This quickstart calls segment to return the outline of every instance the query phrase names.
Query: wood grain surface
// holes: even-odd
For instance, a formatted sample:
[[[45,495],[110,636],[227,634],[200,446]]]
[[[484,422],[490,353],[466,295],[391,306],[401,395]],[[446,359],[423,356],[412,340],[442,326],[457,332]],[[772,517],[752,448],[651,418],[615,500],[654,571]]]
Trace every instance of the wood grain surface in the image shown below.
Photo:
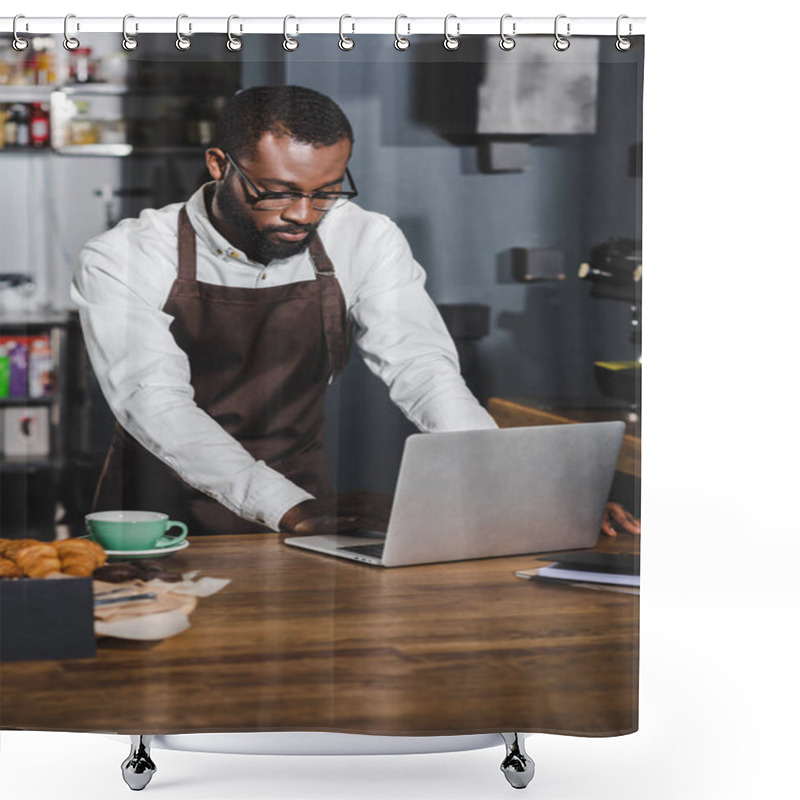
[[[538,565],[533,555],[388,569],[335,559],[283,545],[278,534],[195,538],[188,549],[163,561],[169,568],[232,580],[220,593],[200,600],[188,631],[158,643],[101,639],[94,659],[8,663],[0,671],[0,727],[15,729],[133,733],[305,730],[404,735],[436,735],[501,731],[551,732],[585,735],[617,735],[637,729],[638,659],[638,597],[528,581],[515,577],[514,571]],[[632,553],[639,541],[624,535],[614,540],[603,538],[598,549]]]

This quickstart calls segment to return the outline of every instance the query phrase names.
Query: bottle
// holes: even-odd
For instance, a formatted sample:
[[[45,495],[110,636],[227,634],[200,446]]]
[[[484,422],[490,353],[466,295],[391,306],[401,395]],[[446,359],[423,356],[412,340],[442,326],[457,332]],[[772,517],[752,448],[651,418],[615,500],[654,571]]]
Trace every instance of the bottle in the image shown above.
[[[80,47],[71,52],[72,58],[70,65],[70,77],[73,82],[78,83],[86,83],[94,80],[92,56],[92,48]]]
[[[30,143],[32,147],[42,148],[48,146],[50,141],[50,119],[48,111],[45,110],[42,103],[32,103],[29,121],[30,134]]]
[[[38,56],[37,63],[37,85],[50,85],[56,82],[56,62],[55,55],[53,51],[53,43],[52,39],[47,38],[42,41],[41,49]]]
[[[12,83],[13,70],[11,42],[7,38],[0,40],[0,86],[5,86]]]
[[[17,143],[17,114],[15,106],[12,106],[7,109],[4,124],[4,131],[5,147],[16,147]]]
[[[23,76],[23,84],[27,86],[35,85],[37,80],[37,48],[31,43],[26,52],[22,64]]]
[[[27,107],[23,105],[16,106],[17,112],[16,143],[18,147],[27,147],[30,143],[30,135],[28,111]]]

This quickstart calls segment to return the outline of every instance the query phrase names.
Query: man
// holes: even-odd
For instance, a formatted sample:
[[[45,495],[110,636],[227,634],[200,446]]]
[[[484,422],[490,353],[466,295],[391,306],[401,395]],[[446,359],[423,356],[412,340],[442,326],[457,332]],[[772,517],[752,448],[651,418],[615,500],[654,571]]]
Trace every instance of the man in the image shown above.
[[[348,168],[354,138],[348,119],[331,99],[303,87],[252,87],[235,95],[224,110],[205,162],[213,179],[184,203],[146,211],[90,241],[82,251],[71,294],[80,310],[88,351],[103,392],[118,422],[96,495],[97,509],[139,508],[162,511],[189,524],[191,534],[238,533],[268,529],[312,533],[386,524],[388,501],[363,492],[337,498],[326,468],[322,444],[324,391],[333,376],[345,366],[349,336],[370,369],[387,384],[392,400],[421,431],[496,427],[492,419],[470,393],[460,375],[455,348],[424,286],[425,277],[398,228],[387,217],[362,209],[352,201],[357,192]]]

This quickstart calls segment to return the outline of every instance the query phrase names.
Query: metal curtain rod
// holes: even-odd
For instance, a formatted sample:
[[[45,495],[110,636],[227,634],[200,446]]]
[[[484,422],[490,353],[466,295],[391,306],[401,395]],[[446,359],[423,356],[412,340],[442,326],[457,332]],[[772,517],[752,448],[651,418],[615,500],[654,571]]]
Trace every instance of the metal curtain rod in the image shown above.
[[[403,35],[442,34],[447,30],[459,36],[498,34],[502,24],[512,35],[543,34],[554,35],[554,20],[564,31],[569,23],[569,36],[617,35],[619,22],[617,17],[599,18],[559,16],[560,20],[553,17],[515,17],[508,15],[481,18],[449,15],[448,20],[440,17],[401,17],[400,30]],[[348,34],[396,34],[398,21],[395,17],[345,17],[317,17],[291,16],[290,35],[315,34],[341,34],[344,19],[344,32]],[[285,34],[285,17],[230,17],[235,20],[233,31],[237,36],[251,34]],[[73,33],[122,33],[123,17],[87,17],[69,14],[69,30]],[[65,32],[65,17],[20,16],[15,19],[17,35],[56,34]],[[186,35],[204,33],[225,34],[231,31],[229,17],[200,17],[186,14],[180,17],[180,30]],[[128,34],[176,33],[176,17],[138,17],[127,14],[125,27]],[[622,16],[622,36],[644,35],[645,18]],[[0,20],[0,33],[13,33],[15,16],[2,16]]]

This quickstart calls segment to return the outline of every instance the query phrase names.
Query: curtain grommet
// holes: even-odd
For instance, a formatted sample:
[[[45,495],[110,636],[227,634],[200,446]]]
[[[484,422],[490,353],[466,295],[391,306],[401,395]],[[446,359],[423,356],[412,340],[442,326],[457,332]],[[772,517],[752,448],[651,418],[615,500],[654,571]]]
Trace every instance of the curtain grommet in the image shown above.
[[[12,47],[19,52],[24,51],[30,44],[28,40],[19,36],[17,29],[18,20],[25,19],[24,15],[19,14],[14,16],[12,30],[13,34]]]
[[[395,19],[395,36],[394,47],[399,51],[406,51],[410,46],[410,40],[407,38],[399,36],[399,21],[402,19],[407,19],[407,15],[398,15]],[[410,27],[410,23],[407,23],[407,36],[410,36],[411,32]]]
[[[570,22],[567,22],[566,29],[567,30],[566,37],[559,33],[559,20],[568,18],[564,14],[560,14],[555,17],[554,26],[554,37],[555,37],[553,45],[556,50],[560,52],[566,51],[570,46],[570,41],[567,37],[571,35],[571,26]]]
[[[180,27],[181,19],[188,18],[188,14],[180,14],[176,19],[176,40],[175,44],[176,48],[182,51],[188,50],[191,44],[190,40],[181,33]],[[189,32],[191,32],[191,22],[189,25]]]
[[[352,50],[355,44],[354,40],[345,36],[343,32],[343,24],[345,19],[352,19],[351,15],[345,14],[340,17],[339,24],[339,40],[338,45],[341,50],[346,51]],[[355,32],[355,24],[351,22],[351,33]]]
[[[138,46],[138,42],[136,38],[129,35],[127,31],[127,23],[129,19],[135,19],[134,15],[128,14],[123,17],[122,26],[122,39],[121,46],[127,51],[132,51]],[[134,23],[134,29],[138,32],[138,23]]]
[[[444,37],[443,46],[450,51],[454,51],[458,49],[460,45],[459,37],[460,33],[460,23],[455,14],[449,14],[445,17],[444,24]],[[454,36],[449,33],[448,26],[450,19],[456,19],[456,35]]]
[[[292,15],[288,15],[284,17],[283,32],[284,40],[282,44],[283,49],[288,52],[294,52],[299,46],[299,40],[288,35],[288,24],[289,20],[294,20],[297,18]],[[295,25],[296,30],[296,34],[299,33],[299,25],[297,22]]]
[[[513,36],[516,35],[516,23],[512,21],[512,35],[510,36],[504,32],[504,24],[506,19],[512,18],[512,14],[503,14],[500,20],[500,38],[499,45],[500,49],[506,52],[512,50],[516,46],[516,42]]]
[[[227,38],[226,47],[231,52],[237,52],[242,49],[243,44],[240,38],[233,36],[231,29],[232,20],[240,18],[236,15],[232,15],[228,17],[227,26]],[[240,24],[240,34],[242,31],[242,27]]]
[[[621,15],[617,18],[616,27],[616,33],[617,39],[615,46],[619,52],[625,52],[631,48],[631,40],[621,35],[621,20],[630,18],[626,15]],[[632,32],[632,25],[629,21],[628,26],[628,36],[630,36]]]
[[[74,14],[67,14],[64,19],[64,37],[63,46],[67,51],[71,52],[80,47],[80,41],[76,38],[70,35],[68,29],[69,20],[77,16]],[[76,24],[76,30],[79,30],[79,24]]]

